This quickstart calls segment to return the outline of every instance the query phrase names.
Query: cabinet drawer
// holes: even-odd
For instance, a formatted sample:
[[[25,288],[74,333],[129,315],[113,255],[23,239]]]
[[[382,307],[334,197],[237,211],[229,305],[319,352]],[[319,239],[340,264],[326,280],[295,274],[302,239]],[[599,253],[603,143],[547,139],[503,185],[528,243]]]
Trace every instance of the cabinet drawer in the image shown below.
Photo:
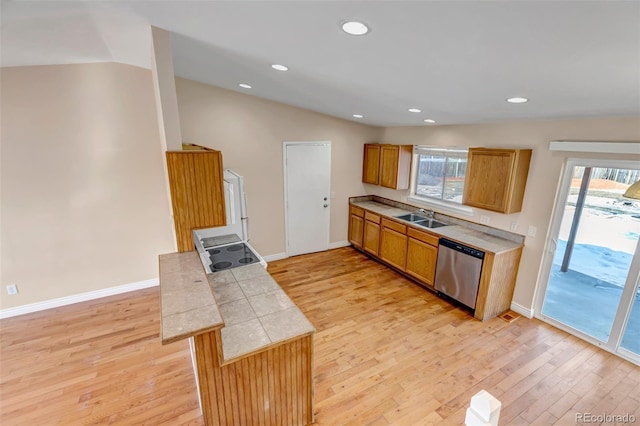
[[[408,236],[415,239],[437,247],[439,243],[439,238],[432,234],[425,232],[420,231],[412,228],[409,228],[408,232]]]
[[[384,218],[382,218],[381,223],[382,226],[396,231],[402,234],[406,234],[406,229],[407,229],[406,225],[401,224]]]
[[[364,215],[364,210],[358,207],[352,206],[350,206],[350,214],[355,215],[359,217],[363,217]]]
[[[375,214],[368,211],[365,211],[365,220],[376,223],[376,224],[380,224],[381,218],[380,216]]]

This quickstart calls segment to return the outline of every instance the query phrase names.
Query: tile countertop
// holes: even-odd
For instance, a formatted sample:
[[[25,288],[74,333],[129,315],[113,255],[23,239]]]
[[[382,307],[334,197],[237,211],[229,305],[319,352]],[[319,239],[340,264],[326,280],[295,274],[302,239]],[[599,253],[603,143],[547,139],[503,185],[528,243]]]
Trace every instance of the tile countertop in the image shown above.
[[[206,275],[196,251],[183,253],[173,253],[160,256],[160,277],[162,324],[162,343],[168,343],[217,329],[221,330],[223,357],[222,363],[226,363],[291,339],[315,332],[313,326],[261,264],[253,264]]]
[[[280,287],[261,264],[252,264],[246,266],[208,274],[207,277],[215,298],[218,303],[225,325],[221,330],[224,362],[232,360],[263,349],[272,345],[315,332],[315,329],[295,304]]]
[[[215,330],[223,327],[224,323],[222,317],[212,293],[199,256],[194,252],[190,252],[163,254],[159,256],[159,263],[161,315],[161,336],[163,345],[195,335]]]
[[[413,210],[409,210],[370,200],[368,201],[351,201],[352,205],[365,209],[383,216],[387,216],[405,224],[419,230],[428,232],[440,237],[444,237],[486,252],[499,253],[521,247],[523,244],[493,235],[461,225],[453,224],[444,227],[436,228],[425,228],[418,225],[413,225],[409,222],[394,218],[397,216],[409,213],[416,213],[417,207]],[[436,219],[447,223],[451,223],[445,215],[437,214]]]

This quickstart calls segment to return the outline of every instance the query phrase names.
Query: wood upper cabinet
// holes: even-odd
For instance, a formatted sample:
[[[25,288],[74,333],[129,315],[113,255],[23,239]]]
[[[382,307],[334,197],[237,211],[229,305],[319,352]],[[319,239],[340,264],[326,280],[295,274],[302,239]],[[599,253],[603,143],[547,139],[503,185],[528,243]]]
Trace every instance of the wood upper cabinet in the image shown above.
[[[368,211],[365,211],[365,216],[363,236],[363,249],[368,252],[378,257],[379,250],[380,232],[380,216],[374,214]]]
[[[409,228],[408,232],[406,272],[432,288],[434,283],[437,255],[439,241],[438,237],[429,233]]]
[[[349,240],[351,244],[359,248],[361,248],[363,244],[364,230],[364,210],[354,206],[350,206],[349,234]]]
[[[409,145],[369,144],[365,144],[364,148],[363,171],[363,183],[377,184],[386,187],[399,190],[404,190],[409,188],[411,161],[413,147]]]
[[[167,151],[166,156],[173,213],[178,249],[181,252],[194,250],[194,244],[192,234],[193,229],[226,225],[225,203],[222,160],[221,151],[210,151]]]
[[[362,179],[363,183],[366,183],[378,185],[379,183],[380,154],[380,144],[365,144],[364,147],[363,170],[363,175]]]
[[[407,240],[406,231],[407,227],[405,225],[383,218],[381,222],[380,249],[380,259],[390,264],[403,271],[405,270],[407,251]]]
[[[519,150],[509,149],[470,148],[468,152],[468,161],[464,187],[463,204],[488,210],[509,214],[521,211],[532,150],[528,149]]]

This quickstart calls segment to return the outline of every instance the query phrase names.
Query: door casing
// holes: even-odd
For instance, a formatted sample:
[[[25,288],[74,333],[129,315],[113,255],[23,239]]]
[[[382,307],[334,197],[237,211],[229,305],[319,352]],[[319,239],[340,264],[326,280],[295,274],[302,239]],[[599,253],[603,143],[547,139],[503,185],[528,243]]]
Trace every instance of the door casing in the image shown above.
[[[283,146],[284,193],[285,223],[285,238],[286,252],[287,256],[291,256],[306,253],[328,250],[330,238],[331,178],[331,141],[284,141]],[[292,176],[293,168],[288,165],[287,160],[287,149],[292,146],[310,147],[315,146],[325,146],[328,150],[328,162],[324,171],[326,174],[326,180],[320,185],[324,187],[324,194],[318,201],[329,205],[321,211],[324,212],[313,218],[308,218],[309,224],[315,228],[319,237],[313,244],[306,244],[307,249],[299,250],[296,245],[291,243],[294,236],[292,232],[292,222],[294,219],[290,216],[295,208],[290,208],[296,201],[295,194],[291,194],[289,190],[289,180]],[[315,161],[321,161],[321,159],[316,158]],[[326,196],[326,201],[321,200]]]
[[[552,211],[551,219],[543,253],[543,257],[538,275],[535,295],[534,316],[539,319],[619,356],[636,364],[640,365],[640,357],[631,352],[619,347],[622,337],[622,333],[631,313],[633,298],[639,284],[640,276],[640,239],[638,242],[621,297],[608,342],[602,342],[589,335],[547,316],[543,315],[542,310],[557,243],[564,211],[570,188],[570,183],[574,167],[582,166],[589,167],[628,169],[639,169],[638,161],[576,158],[568,158],[565,163],[556,193],[556,197]]]

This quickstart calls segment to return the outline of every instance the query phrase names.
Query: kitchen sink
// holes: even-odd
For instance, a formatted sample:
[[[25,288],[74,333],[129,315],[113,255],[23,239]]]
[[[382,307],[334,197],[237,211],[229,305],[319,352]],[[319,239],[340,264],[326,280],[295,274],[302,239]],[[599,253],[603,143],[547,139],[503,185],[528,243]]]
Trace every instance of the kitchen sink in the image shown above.
[[[411,222],[415,222],[429,220],[426,217],[415,214],[404,214],[406,215],[396,216],[395,218]]]
[[[420,226],[428,228],[437,228],[441,227],[448,226],[448,224],[432,219],[425,219],[427,220],[419,221],[415,221],[411,223],[413,223]]]
[[[448,226],[448,224],[416,214],[410,213],[412,214],[406,214],[394,217],[401,220],[408,221],[416,225],[428,228],[437,228],[445,226]]]

